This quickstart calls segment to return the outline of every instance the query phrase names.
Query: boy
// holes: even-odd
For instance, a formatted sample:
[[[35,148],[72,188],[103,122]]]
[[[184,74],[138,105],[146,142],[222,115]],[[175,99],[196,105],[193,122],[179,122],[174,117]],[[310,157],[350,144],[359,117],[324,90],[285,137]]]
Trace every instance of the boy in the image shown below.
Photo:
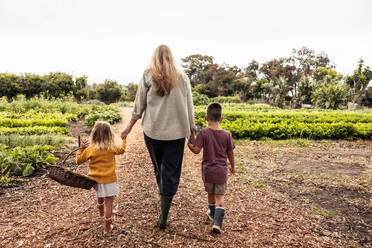
[[[215,233],[221,233],[222,221],[225,213],[224,206],[224,196],[226,189],[228,171],[227,158],[229,159],[231,165],[230,170],[231,174],[235,174],[234,157],[233,150],[235,146],[230,132],[221,129],[219,124],[222,120],[222,106],[218,103],[210,103],[207,108],[206,120],[209,128],[202,128],[193,145],[189,140],[188,146],[191,151],[196,154],[200,153],[200,152],[203,147],[202,174],[203,180],[208,197],[209,208],[207,214],[209,219],[213,221],[212,231]]]

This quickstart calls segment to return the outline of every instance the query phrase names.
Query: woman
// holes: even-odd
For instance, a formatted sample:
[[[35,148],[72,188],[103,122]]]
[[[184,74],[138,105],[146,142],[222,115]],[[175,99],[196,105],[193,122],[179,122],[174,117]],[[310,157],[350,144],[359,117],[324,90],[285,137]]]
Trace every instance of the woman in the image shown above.
[[[142,124],[145,142],[153,164],[157,183],[161,201],[161,211],[158,222],[159,229],[166,229],[168,214],[173,198],[177,191],[179,183],[184,149],[185,137],[193,137],[192,133],[195,129],[195,125],[192,96],[191,87],[188,77],[184,74],[177,70],[171,51],[166,45],[161,45],[155,49],[150,67],[145,71],[139,84],[132,114],[132,118],[128,125],[122,132],[121,137],[124,139],[130,133],[133,126],[143,115]]]

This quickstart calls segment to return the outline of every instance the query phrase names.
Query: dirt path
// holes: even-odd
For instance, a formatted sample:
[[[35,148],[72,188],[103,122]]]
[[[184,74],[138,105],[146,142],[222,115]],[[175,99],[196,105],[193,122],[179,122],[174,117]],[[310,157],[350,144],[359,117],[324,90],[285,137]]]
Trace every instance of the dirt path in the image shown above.
[[[201,155],[192,155],[186,147],[180,186],[170,213],[171,226],[163,232],[155,227],[159,209],[156,185],[151,162],[144,143],[140,123],[137,123],[128,138],[128,147],[126,153],[117,159],[120,195],[114,202],[118,205],[114,231],[109,236],[103,236],[102,219],[98,218],[95,190],[88,191],[62,186],[44,176],[37,178],[24,187],[10,189],[0,197],[0,247],[275,247],[339,247],[345,245],[345,241],[332,238],[322,234],[320,224],[322,219],[294,201],[284,194],[267,187],[260,189],[256,188],[235,176],[229,179],[228,193],[226,197],[226,216],[224,222],[224,234],[217,236],[210,233],[210,226],[206,220],[206,198],[200,174]],[[130,118],[130,109],[122,109],[123,123],[116,125],[116,133],[120,132]],[[77,171],[87,173],[87,165],[82,165]]]

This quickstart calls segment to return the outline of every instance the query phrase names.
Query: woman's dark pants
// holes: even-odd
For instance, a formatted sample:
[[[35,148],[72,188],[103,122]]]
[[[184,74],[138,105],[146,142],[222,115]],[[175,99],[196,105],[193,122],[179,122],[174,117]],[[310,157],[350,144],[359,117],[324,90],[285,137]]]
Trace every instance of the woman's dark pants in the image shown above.
[[[154,168],[157,183],[160,195],[167,196],[172,196],[176,194],[178,188],[181,172],[184,150],[185,138],[174,140],[156,140],[149,137],[145,134],[144,136],[145,142],[151,158]]]

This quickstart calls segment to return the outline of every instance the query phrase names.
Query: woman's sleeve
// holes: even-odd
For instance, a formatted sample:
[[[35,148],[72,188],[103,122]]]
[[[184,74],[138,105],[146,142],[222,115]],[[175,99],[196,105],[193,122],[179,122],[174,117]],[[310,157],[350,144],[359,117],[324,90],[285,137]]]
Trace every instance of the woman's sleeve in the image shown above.
[[[139,84],[135,99],[134,104],[134,106],[132,114],[132,119],[137,120],[141,118],[143,113],[146,108],[147,99],[147,95],[148,87],[146,83],[145,75],[146,71],[143,75]]]
[[[193,100],[191,86],[189,78],[185,75],[187,88],[187,107],[189,122],[190,128],[192,132],[196,130],[195,121],[194,108],[193,104]]]

